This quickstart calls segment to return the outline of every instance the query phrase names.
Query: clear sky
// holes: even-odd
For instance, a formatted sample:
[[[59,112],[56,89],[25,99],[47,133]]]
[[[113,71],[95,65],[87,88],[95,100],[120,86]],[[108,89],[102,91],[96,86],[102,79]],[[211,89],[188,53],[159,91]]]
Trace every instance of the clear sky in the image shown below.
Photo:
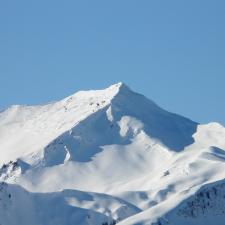
[[[219,121],[225,125],[225,0],[219,0],[103,0],[77,0],[5,0],[0,2],[0,110],[12,104],[37,104],[59,99],[71,94],[80,89],[96,89],[103,88],[120,81],[124,82],[134,90],[140,92],[156,102],[162,107],[170,111],[181,114],[194,120],[200,122]]]

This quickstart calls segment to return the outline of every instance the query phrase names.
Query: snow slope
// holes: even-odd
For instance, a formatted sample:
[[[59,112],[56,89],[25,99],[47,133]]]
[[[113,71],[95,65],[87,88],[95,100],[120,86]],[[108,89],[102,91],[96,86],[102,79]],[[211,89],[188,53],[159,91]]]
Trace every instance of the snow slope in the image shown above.
[[[0,113],[0,179],[2,183],[0,191],[0,225],[13,225],[18,221],[25,225],[31,225],[92,224],[97,225],[118,223],[122,225],[179,224],[213,225],[213,221],[222,225],[225,218],[223,211],[225,207],[225,201],[221,200],[225,191],[224,185],[225,173],[225,128],[217,123],[202,125],[178,115],[165,111],[150,100],[141,95],[134,92],[124,84],[118,83],[104,90],[94,91],[81,91],[60,101],[40,106],[13,106]],[[209,199],[207,193],[208,189],[213,193]],[[24,207],[19,208],[20,202],[24,202]],[[216,196],[214,189],[218,190]],[[28,217],[27,210],[30,212]]]
[[[133,215],[140,212],[141,210],[129,203],[123,200],[103,194],[80,192],[82,191],[68,190],[64,190],[60,192],[44,193],[30,193],[19,186],[2,183],[0,186],[0,218],[1,224],[23,224],[36,225],[40,224],[45,225],[65,224],[69,225],[80,224],[84,225],[88,224],[95,225],[106,223],[112,224],[117,221]]]

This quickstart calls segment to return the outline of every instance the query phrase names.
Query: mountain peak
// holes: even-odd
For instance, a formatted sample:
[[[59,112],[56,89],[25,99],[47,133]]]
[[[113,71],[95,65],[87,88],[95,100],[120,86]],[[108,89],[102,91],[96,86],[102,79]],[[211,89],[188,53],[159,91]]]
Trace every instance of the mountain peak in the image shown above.
[[[117,82],[119,83],[116,83],[110,86],[109,88],[114,89],[121,89],[125,88],[128,89],[126,88],[130,89],[126,84],[122,82]]]
[[[62,100],[63,101],[68,101],[68,99],[75,99],[84,100],[86,101],[88,99],[96,99],[96,101],[103,101],[109,103],[114,99],[114,97],[118,95],[123,93],[123,96],[126,92],[126,94],[133,93],[131,89],[125,84],[121,82],[114,84],[104,89],[96,90],[85,90],[79,91],[68,97]]]
[[[113,97],[117,96],[119,94],[128,94],[128,95],[134,92],[125,84],[126,83],[120,82],[115,84],[114,84],[105,89],[105,91],[109,91],[107,90],[113,91],[115,95]]]

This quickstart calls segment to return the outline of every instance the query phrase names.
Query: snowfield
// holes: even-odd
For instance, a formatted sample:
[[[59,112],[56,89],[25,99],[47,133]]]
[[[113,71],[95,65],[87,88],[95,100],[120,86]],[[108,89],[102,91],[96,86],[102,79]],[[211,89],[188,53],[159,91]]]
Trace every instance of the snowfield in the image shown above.
[[[116,225],[225,225],[225,128],[217,123],[199,124],[181,116],[165,111],[150,100],[141,95],[134,92],[123,83],[118,83],[104,90],[92,91],[80,91],[60,101],[38,106],[13,106],[0,113],[0,225]]]

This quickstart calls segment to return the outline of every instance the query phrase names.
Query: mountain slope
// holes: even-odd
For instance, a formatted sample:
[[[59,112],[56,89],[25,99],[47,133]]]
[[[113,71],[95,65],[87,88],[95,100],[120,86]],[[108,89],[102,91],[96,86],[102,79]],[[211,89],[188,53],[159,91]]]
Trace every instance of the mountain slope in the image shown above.
[[[112,223],[116,222],[120,224],[151,224],[159,222],[163,224],[162,218],[168,217],[167,223],[176,224],[174,210],[179,209],[181,204],[185,204],[203,186],[225,178],[225,128],[217,123],[202,125],[178,115],[165,111],[151,101],[129,89],[125,84],[118,83],[104,90],[96,91],[82,91],[60,101],[40,106],[13,106],[0,114],[0,181],[8,184],[12,191],[11,195],[22,193],[31,206],[31,214],[35,217],[34,224],[49,224],[53,221],[57,224],[67,223],[88,224],[85,219],[91,212],[92,216],[91,224]],[[106,202],[102,205],[93,197],[92,203],[77,204],[79,196],[93,196],[93,192]],[[64,201],[68,193],[73,193],[76,204],[72,206]],[[3,216],[2,224],[14,225],[14,221]],[[58,203],[63,210],[59,220],[60,211],[54,210],[54,203]],[[66,222],[70,209],[77,215]],[[51,211],[42,210],[41,204],[53,207]],[[196,225],[202,225],[202,219],[196,219]],[[24,212],[19,211],[19,217],[26,217]],[[221,214],[218,221],[222,221],[225,217]],[[47,222],[47,217],[53,219]],[[28,224],[24,219],[23,224]]]

